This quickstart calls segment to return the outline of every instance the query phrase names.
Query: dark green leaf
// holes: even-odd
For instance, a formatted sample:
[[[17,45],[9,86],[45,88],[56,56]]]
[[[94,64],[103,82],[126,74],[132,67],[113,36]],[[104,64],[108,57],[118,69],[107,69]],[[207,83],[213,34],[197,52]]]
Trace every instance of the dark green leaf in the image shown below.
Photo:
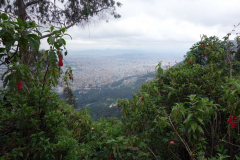
[[[7,32],[9,32],[5,30],[1,30],[0,33],[0,37],[2,37],[2,35],[6,33]]]
[[[20,26],[24,26],[24,24],[21,19],[17,18],[18,24]]]
[[[57,41],[60,48],[63,44],[63,43],[62,39],[58,39],[58,41]]]
[[[25,38],[20,38],[19,42],[21,46],[22,45],[23,45],[24,49],[27,44],[28,44],[28,40]]]
[[[66,45],[66,41],[62,38],[63,44]]]
[[[54,26],[51,26],[50,29],[52,32],[54,30]]]
[[[55,38],[51,36],[50,36],[47,41],[49,42],[47,43],[54,44],[55,40]]]
[[[27,23],[23,25],[27,28],[31,28],[36,26],[37,25],[33,22],[27,21],[29,22],[25,22]]]
[[[2,12],[1,17],[3,20],[7,20],[8,18],[7,14],[3,13]]]
[[[39,48],[40,42],[39,41],[34,39],[35,38],[29,37],[27,37],[27,38],[32,49],[36,50],[36,52]]]
[[[194,133],[197,127],[197,124],[195,122],[191,124],[191,128]]]
[[[64,35],[68,35],[72,40],[72,37],[68,34],[65,33]]]
[[[28,35],[27,36],[27,37],[31,37],[36,40],[40,42],[40,41],[39,37],[35,34],[30,34]]]
[[[42,33],[37,30],[33,30],[37,33],[38,33],[39,36],[42,37]]]
[[[0,53],[5,51],[5,48],[0,48]],[[1,57],[1,56],[0,56]],[[1,59],[1,58],[0,58]]]
[[[59,46],[55,41],[54,46],[58,51],[60,48]]]

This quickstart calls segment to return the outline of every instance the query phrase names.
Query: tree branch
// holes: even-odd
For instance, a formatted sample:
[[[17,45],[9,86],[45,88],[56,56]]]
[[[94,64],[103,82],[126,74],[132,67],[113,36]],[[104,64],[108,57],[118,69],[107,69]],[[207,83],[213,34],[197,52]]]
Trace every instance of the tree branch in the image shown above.
[[[73,26],[81,19],[85,19],[87,18],[82,18],[83,15],[79,15],[81,16],[78,16],[76,20],[71,24],[64,28],[66,28],[67,29]],[[51,33],[47,34],[39,38],[42,39],[48,37],[54,34],[55,33]],[[103,10],[108,8],[106,7],[104,8],[103,8],[94,12],[95,13],[101,12]]]
[[[29,6],[37,3],[41,1],[40,0],[36,0],[31,2],[26,3],[25,7],[27,8]]]
[[[152,150],[148,147],[147,147],[149,151],[153,154],[156,160],[158,160],[158,159]]]

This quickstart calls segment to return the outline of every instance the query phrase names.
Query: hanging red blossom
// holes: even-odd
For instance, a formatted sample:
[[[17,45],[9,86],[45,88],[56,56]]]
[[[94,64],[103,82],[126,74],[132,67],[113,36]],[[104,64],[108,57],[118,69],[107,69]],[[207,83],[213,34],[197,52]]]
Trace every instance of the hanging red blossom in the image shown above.
[[[231,116],[231,114],[228,120],[226,121],[230,123],[232,122]]]
[[[142,97],[142,101],[144,101],[144,97]]]
[[[118,103],[118,108],[120,108],[120,105]]]
[[[75,136],[77,133],[77,129],[75,132]]]
[[[72,79],[70,75],[69,79],[71,80]]]
[[[233,121],[235,121],[235,115],[234,113],[232,120]]]
[[[171,144],[175,145],[175,142],[174,141],[170,141]]]
[[[58,58],[62,60],[63,58],[61,51],[60,54],[59,53]]]
[[[110,159],[112,160],[113,157],[113,153],[111,153]]]
[[[89,138],[88,140],[87,138],[87,142],[90,142]]]
[[[205,47],[203,43],[202,47],[204,50]]]
[[[192,63],[193,62],[189,62],[190,66]]]
[[[123,109],[120,110],[123,111]]]
[[[235,122],[235,113],[231,119],[231,114],[228,120],[226,121],[228,122],[232,125],[232,129],[233,129],[237,128],[237,124]]]
[[[232,122],[231,126],[232,124],[232,129],[233,129],[237,128],[237,124],[233,122]]]
[[[63,57],[61,51],[58,56],[59,59],[58,66],[61,66],[59,67],[63,66],[63,61],[62,63]]]
[[[218,100],[217,103],[220,103],[222,101]]]
[[[203,57],[207,56],[207,54],[205,53],[203,53]]]
[[[63,66],[63,63],[61,59],[59,59],[58,66],[61,66],[59,67]]]
[[[22,83],[20,79],[18,83],[18,88],[19,90],[23,88],[22,85]]]
[[[234,114],[232,119],[232,123],[231,124],[233,129],[236,128],[237,128],[237,123],[235,121],[235,114]],[[236,110],[235,111],[236,113]]]

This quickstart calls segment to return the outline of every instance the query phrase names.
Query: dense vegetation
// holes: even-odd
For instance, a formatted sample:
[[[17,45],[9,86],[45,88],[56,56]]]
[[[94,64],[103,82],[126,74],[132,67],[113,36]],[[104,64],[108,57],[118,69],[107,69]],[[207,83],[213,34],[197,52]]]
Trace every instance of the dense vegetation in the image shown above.
[[[118,99],[118,105],[122,114],[121,121],[114,118],[101,118],[97,121],[92,121],[88,108],[83,108],[79,111],[74,111],[73,107],[58,99],[58,95],[52,91],[52,86],[57,86],[63,57],[61,50],[67,45],[63,38],[67,29],[55,30],[52,26],[48,31],[52,35],[47,40],[50,49],[45,51],[36,63],[30,67],[23,64],[21,53],[29,47],[37,52],[39,48],[41,33],[34,29],[37,25],[33,22],[23,23],[19,18],[14,20],[2,13],[0,25],[1,29],[0,36],[4,47],[0,49],[1,55],[5,59],[3,63],[7,66],[7,70],[2,77],[5,89],[0,89],[0,159],[109,159],[218,159],[240,159],[239,152],[239,115],[240,111],[239,102],[240,87],[239,83],[239,61],[235,61],[230,58],[235,52],[235,47],[229,40],[229,33],[222,42],[216,37],[203,36],[201,40],[194,45],[187,54],[183,63],[175,66],[164,72],[159,62],[157,76],[150,82],[143,84],[139,92],[130,99]],[[62,76],[66,84],[74,78],[70,67]],[[239,37],[235,38],[239,43]]]
[[[153,73],[149,74],[142,75],[136,76],[139,78],[135,82],[125,85],[121,84],[124,80],[132,78],[133,77],[128,77],[124,78],[109,85],[107,85],[101,88],[101,90],[88,90],[87,93],[83,94],[84,93],[79,93],[79,90],[77,90],[73,91],[74,96],[74,98],[76,98],[75,102],[75,106],[78,106],[77,110],[87,106],[87,107],[90,111],[91,119],[96,120],[103,116],[103,117],[107,118],[108,117],[117,117],[119,120],[121,117],[121,113],[120,111],[121,109],[117,107],[116,102],[118,98],[121,99],[132,99],[133,94],[135,94],[142,84],[146,82],[146,77],[154,77]],[[60,95],[59,99],[66,99],[66,97],[69,97],[66,104],[71,104],[67,102],[72,98],[71,94],[73,93],[67,94],[64,91],[63,95]],[[114,84],[115,87],[113,89],[113,84]],[[64,96],[68,94],[70,96]]]

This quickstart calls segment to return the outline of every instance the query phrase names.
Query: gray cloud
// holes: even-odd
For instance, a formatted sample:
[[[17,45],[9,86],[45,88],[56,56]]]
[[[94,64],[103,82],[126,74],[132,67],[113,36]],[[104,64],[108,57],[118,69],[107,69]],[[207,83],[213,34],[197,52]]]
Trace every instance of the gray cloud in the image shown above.
[[[200,34],[205,34],[209,36],[217,35],[220,39],[233,29],[233,24],[238,24],[240,20],[238,17],[240,14],[240,0],[156,0],[122,0],[120,1],[124,5],[116,10],[122,15],[122,18],[118,19],[109,18],[109,24],[104,21],[93,24],[84,28],[74,27],[68,30],[68,33],[73,36],[73,40],[67,38],[67,47],[69,51],[85,50],[90,49],[121,49],[152,50],[161,52],[185,54],[193,44],[200,40]],[[46,42],[41,45],[46,48]]]

